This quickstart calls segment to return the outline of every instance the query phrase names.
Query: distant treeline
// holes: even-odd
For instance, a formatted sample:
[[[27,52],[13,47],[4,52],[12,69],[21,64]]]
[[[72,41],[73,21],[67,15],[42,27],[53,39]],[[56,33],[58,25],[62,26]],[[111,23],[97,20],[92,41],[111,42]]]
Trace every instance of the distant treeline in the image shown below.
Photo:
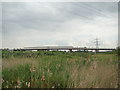
[[[119,57],[120,55],[120,47],[118,47],[117,50]]]

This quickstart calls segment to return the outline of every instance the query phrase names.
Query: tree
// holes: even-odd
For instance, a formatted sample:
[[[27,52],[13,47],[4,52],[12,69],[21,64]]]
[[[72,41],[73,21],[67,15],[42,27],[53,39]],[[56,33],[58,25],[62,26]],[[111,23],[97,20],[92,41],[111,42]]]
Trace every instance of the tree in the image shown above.
[[[117,50],[119,57],[120,55],[120,45],[118,48],[117,46]]]

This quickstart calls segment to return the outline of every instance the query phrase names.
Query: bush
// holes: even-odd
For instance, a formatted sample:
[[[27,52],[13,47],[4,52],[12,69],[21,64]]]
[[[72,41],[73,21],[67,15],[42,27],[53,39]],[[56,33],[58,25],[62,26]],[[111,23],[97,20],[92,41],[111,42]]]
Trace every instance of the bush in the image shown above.
[[[118,52],[119,57],[120,55],[120,47],[117,48]]]

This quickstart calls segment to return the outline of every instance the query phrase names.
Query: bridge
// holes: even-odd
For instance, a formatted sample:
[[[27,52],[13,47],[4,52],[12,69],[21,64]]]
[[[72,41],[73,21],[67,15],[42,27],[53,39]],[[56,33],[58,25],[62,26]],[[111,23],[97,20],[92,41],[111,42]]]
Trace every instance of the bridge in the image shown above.
[[[117,50],[114,48],[94,48],[80,47],[66,46],[43,46],[39,47],[25,47],[21,49],[12,49],[15,51],[29,51],[27,50],[32,51],[33,50],[42,51],[40,50],[47,51],[54,51],[65,50],[69,50],[70,52],[75,51],[82,51],[86,52],[90,50],[94,50],[95,52],[99,52],[99,50],[108,50],[112,51],[113,50]],[[2,50],[4,50],[3,48]]]
[[[40,47],[24,47],[23,51],[24,50],[37,50],[38,51],[43,50],[47,51],[54,50],[52,51],[65,50],[69,50],[70,52],[74,50],[79,51],[83,50],[82,51],[95,50],[97,52],[100,50],[117,50],[114,48],[94,48],[80,47],[66,46],[44,46]]]

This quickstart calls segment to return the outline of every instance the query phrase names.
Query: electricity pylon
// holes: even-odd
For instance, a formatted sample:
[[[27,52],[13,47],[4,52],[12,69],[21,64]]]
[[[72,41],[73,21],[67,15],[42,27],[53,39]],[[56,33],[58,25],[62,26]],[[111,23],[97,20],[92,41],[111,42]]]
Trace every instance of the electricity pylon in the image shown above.
[[[95,53],[99,52],[99,50],[97,50],[99,47],[99,39],[97,37],[95,40],[96,49]]]

